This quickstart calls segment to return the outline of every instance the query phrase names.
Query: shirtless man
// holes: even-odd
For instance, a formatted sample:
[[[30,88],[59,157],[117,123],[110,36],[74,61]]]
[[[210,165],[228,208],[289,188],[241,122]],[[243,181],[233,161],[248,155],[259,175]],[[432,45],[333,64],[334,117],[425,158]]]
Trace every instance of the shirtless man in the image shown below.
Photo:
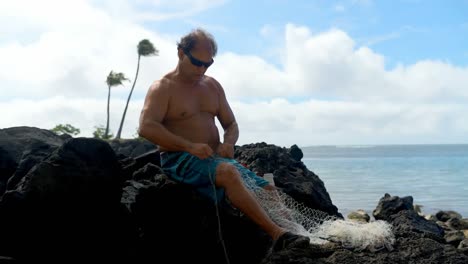
[[[234,146],[239,136],[239,132],[235,117],[228,103],[222,86],[213,78],[205,75],[207,68],[214,62],[213,58],[217,52],[217,46],[212,35],[198,28],[182,38],[178,44],[178,56],[179,60],[176,68],[151,85],[146,96],[140,119],[139,135],[159,146],[161,153],[161,166],[170,177],[180,182],[192,185],[202,194],[211,199],[216,203],[221,202],[226,198],[270,235],[275,243],[273,249],[278,250],[292,246],[308,246],[309,238],[287,232],[272,221],[243,183],[242,178],[247,177],[253,179],[257,185],[268,190],[275,190],[273,186],[269,185],[267,181],[248,170],[234,160]],[[218,129],[215,124],[215,117],[218,119],[224,130],[223,142],[221,143]],[[215,193],[213,189],[213,183],[217,188]]]

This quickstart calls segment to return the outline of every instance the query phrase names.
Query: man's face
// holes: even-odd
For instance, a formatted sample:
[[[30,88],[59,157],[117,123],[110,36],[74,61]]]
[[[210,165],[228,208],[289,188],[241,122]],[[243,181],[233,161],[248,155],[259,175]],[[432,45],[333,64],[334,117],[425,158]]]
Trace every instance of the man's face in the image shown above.
[[[211,46],[207,45],[203,45],[203,43],[199,44],[201,45],[197,45],[189,52],[183,52],[182,64],[184,65],[184,69],[187,74],[191,79],[196,80],[200,80],[204,75],[208,67],[212,64],[213,60],[212,51]]]

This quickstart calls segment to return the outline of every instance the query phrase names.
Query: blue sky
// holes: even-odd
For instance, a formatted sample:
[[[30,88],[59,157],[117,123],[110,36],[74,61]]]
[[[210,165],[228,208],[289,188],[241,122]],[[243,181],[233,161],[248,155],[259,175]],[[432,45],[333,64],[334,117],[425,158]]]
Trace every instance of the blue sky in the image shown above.
[[[430,59],[436,59],[446,61],[458,65],[468,65],[468,1],[422,1],[414,0],[380,1],[315,1],[299,0],[293,1],[277,0],[263,1],[228,1],[204,12],[194,17],[178,20],[147,22],[148,27],[169,34],[186,31],[188,27],[195,25],[203,25],[215,34],[219,42],[221,51],[226,50],[235,51],[242,54],[251,54],[262,55],[268,59],[272,58],[262,50],[271,46],[270,39],[259,38],[260,31],[266,26],[274,27],[278,32],[282,31],[287,23],[307,26],[313,31],[319,32],[334,28],[339,28],[347,32],[358,44],[371,46],[373,50],[386,56],[387,62],[386,67],[393,67],[398,63],[413,63],[419,60]]]
[[[122,72],[132,79],[135,71],[136,58],[135,47],[139,40],[147,37],[159,50],[159,56],[142,59],[140,75],[129,108],[123,133],[124,137],[134,137],[145,95],[150,84],[175,67],[177,63],[176,42],[193,28],[203,27],[214,35],[219,45],[219,53],[207,74],[217,79],[224,88],[241,129],[239,144],[263,141],[284,146],[332,145],[468,143],[468,40],[468,1],[420,1],[416,0],[384,1],[361,0],[325,1],[295,1],[275,0],[265,1],[201,0],[18,0],[0,2],[0,111],[7,114],[0,119],[0,128],[23,125],[51,128],[60,123],[69,123],[81,129],[81,136],[91,136],[95,126],[105,124],[107,91],[104,80],[110,70]],[[112,89],[110,130],[117,130],[130,86],[126,85]]]

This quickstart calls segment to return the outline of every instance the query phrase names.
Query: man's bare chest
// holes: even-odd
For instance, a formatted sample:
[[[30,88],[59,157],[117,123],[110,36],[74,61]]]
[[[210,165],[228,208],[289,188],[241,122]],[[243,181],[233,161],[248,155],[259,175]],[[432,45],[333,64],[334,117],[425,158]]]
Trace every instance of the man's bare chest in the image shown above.
[[[169,101],[167,117],[172,120],[177,120],[186,119],[202,113],[208,113],[216,116],[219,106],[219,100],[217,94],[213,91],[205,87],[199,89],[189,89],[181,90],[183,89],[176,90],[172,93]]]

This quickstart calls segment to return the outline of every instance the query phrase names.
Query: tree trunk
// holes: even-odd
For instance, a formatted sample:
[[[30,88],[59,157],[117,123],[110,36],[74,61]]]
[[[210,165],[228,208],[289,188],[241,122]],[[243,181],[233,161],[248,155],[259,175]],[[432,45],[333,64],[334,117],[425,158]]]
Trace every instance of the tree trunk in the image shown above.
[[[139,53],[138,58],[138,60],[136,73],[132,87],[126,103],[126,104],[121,121],[119,128],[119,129],[115,138],[118,139],[122,138],[121,137],[121,134],[123,127],[124,122],[130,99],[132,94],[137,80],[139,69],[141,55]]]
[[[107,109],[107,119],[106,128],[104,136],[106,139],[108,138],[109,128],[110,110],[110,97],[111,91],[111,87],[109,84],[108,88],[108,92]]]

